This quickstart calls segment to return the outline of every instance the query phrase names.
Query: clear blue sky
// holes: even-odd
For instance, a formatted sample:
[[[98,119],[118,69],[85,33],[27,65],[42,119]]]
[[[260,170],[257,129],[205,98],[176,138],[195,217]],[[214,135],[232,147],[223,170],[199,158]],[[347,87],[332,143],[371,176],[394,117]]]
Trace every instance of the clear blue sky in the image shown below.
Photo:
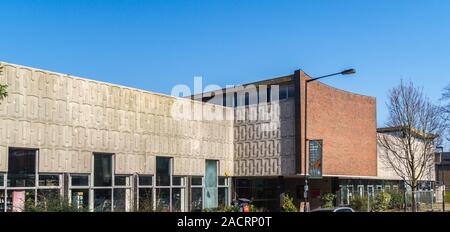
[[[222,85],[244,83],[289,74],[300,68],[313,76],[326,74],[350,67],[357,68],[357,75],[350,78],[334,78],[323,82],[346,90],[377,97],[378,126],[383,126],[387,116],[385,103],[388,89],[398,84],[400,79],[411,80],[423,88],[427,95],[435,102],[440,98],[442,88],[450,82],[450,1],[383,1],[379,0],[329,1],[172,1],[73,1],[2,1],[0,5],[0,60],[36,67],[158,92],[169,93],[175,84],[192,84],[192,76],[202,75],[206,83]]]

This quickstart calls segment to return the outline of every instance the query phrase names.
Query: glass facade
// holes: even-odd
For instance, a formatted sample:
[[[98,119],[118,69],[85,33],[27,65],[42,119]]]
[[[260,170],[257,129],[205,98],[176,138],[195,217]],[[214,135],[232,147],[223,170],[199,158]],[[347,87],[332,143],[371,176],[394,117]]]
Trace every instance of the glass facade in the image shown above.
[[[92,173],[39,173],[37,164],[39,151],[28,149],[10,149],[9,153],[12,167],[8,173],[0,173],[0,212],[8,211],[13,212],[32,210],[27,207],[50,205],[50,201],[63,199],[62,195],[67,194],[68,203],[74,208],[80,211],[107,212],[112,211],[170,211],[174,212],[191,211],[200,211],[206,207],[215,208],[229,204],[230,199],[229,177],[218,177],[218,161],[214,160],[205,161],[206,176],[179,176],[173,175],[173,157],[156,157],[154,175],[132,175],[116,174],[114,170],[115,154],[92,153]],[[67,185],[67,192],[63,193],[63,185]]]

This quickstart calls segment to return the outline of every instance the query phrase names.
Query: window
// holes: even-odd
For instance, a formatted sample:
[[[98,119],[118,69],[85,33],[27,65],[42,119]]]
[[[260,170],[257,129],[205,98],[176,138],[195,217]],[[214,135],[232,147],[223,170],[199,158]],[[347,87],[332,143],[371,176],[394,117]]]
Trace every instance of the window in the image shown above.
[[[172,180],[172,186],[173,184],[172,193],[172,211],[179,212],[184,210],[185,200],[185,178],[183,177],[173,177]]]
[[[89,176],[87,175],[72,175],[71,178],[71,185],[74,186],[84,186],[88,187],[89,185]]]
[[[115,186],[129,186],[130,184],[130,178],[128,176],[120,175],[116,175],[114,180]]]
[[[112,186],[112,155],[110,154],[94,154],[94,186]]]
[[[5,175],[1,173],[0,174],[0,212],[4,212],[6,208],[6,203],[5,199],[6,199],[4,187],[4,181]]]
[[[4,187],[4,174],[1,174],[0,172],[0,188]]]
[[[72,206],[81,211],[90,209],[89,208],[89,189],[71,189],[70,192],[70,198]]]
[[[218,206],[221,207],[229,205],[229,178],[225,177],[219,177],[218,180]]]
[[[156,160],[156,185],[159,186],[170,186],[171,166],[171,158],[165,157],[157,157]]]
[[[156,172],[155,195],[155,209],[158,211],[184,211],[185,199],[185,177],[179,176],[172,176],[172,163],[173,159],[170,157],[156,157]]]
[[[138,202],[137,200],[138,207],[138,211],[147,212],[153,211],[154,210],[153,205],[154,207],[153,200],[153,180],[152,176],[146,175],[141,175],[139,176],[138,177]]]
[[[322,177],[322,141],[320,140],[310,140],[309,143],[309,174],[311,178],[318,177]]]
[[[359,185],[357,186],[358,190],[358,193],[360,197],[363,197],[364,195],[364,185]]]
[[[250,100],[249,93],[247,92],[245,92],[245,106],[248,106],[250,104]]]
[[[37,151],[29,149],[10,149],[8,158],[8,187],[34,187],[36,184],[36,174],[37,174],[36,170],[37,162],[36,155]]]
[[[196,176],[192,176],[194,177],[191,177],[191,211],[201,211],[203,208],[203,177]]]
[[[106,212],[111,211],[112,203],[112,196],[111,189],[94,189],[94,211],[97,212]]]
[[[398,185],[393,185],[392,188],[394,192],[398,192]]]
[[[288,96],[288,90],[287,86],[280,86],[279,89],[279,100],[286,99]]]
[[[59,175],[41,174],[39,174],[39,186],[59,186]]]
[[[294,98],[295,96],[295,90],[294,85],[289,85],[287,88],[288,94],[288,98]]]
[[[150,186],[154,185],[152,183],[152,176],[141,176],[141,174],[138,178],[139,182],[139,186]]]
[[[90,200],[89,188],[90,184],[89,183],[89,175],[85,174],[71,174],[69,177],[69,196],[70,196],[69,200],[72,206],[73,206],[78,210],[82,211],[86,211],[89,210],[89,198]]]

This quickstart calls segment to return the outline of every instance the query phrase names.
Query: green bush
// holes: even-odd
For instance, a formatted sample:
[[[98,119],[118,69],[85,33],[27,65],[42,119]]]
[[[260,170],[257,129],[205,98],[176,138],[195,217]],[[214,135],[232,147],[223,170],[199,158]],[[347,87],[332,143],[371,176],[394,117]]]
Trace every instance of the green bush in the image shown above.
[[[298,210],[293,201],[293,198],[288,195],[287,193],[283,193],[281,197],[282,199],[282,211],[285,212],[298,212]]]
[[[81,212],[88,211],[85,209],[79,209],[72,205],[66,200],[63,199],[59,197],[53,197],[55,198],[50,198],[40,199],[37,204],[34,204],[34,201],[28,200],[26,201],[25,206],[25,212]]]
[[[334,201],[336,197],[336,195],[332,193],[326,193],[321,196],[322,206],[322,208],[330,208],[334,206]]]
[[[389,207],[391,199],[391,195],[389,193],[385,192],[380,192],[376,194],[374,198],[374,205],[373,203],[372,211],[379,212],[387,210]]]
[[[390,202],[388,208],[391,209],[401,209],[404,203],[404,195],[401,193],[396,192],[392,192],[390,193],[391,197]]]
[[[368,210],[368,197],[366,196],[360,196],[359,195],[352,197],[352,198],[350,202],[350,207],[357,211],[362,212],[367,212]]]

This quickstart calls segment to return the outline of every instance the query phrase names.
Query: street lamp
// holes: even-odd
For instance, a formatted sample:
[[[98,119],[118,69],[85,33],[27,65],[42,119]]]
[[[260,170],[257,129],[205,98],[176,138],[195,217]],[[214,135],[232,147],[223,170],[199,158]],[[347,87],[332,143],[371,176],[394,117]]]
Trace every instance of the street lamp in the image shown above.
[[[305,143],[304,148],[304,165],[305,177],[304,196],[305,200],[304,209],[305,213],[307,211],[308,193],[309,189],[308,188],[308,183],[307,162],[307,141],[308,143],[307,134],[307,102],[308,104],[307,98],[308,94],[307,96],[308,83],[321,79],[332,76],[341,75],[350,75],[356,73],[355,69],[347,69],[340,72],[335,73],[309,79],[305,81],[305,120],[304,139]]]

